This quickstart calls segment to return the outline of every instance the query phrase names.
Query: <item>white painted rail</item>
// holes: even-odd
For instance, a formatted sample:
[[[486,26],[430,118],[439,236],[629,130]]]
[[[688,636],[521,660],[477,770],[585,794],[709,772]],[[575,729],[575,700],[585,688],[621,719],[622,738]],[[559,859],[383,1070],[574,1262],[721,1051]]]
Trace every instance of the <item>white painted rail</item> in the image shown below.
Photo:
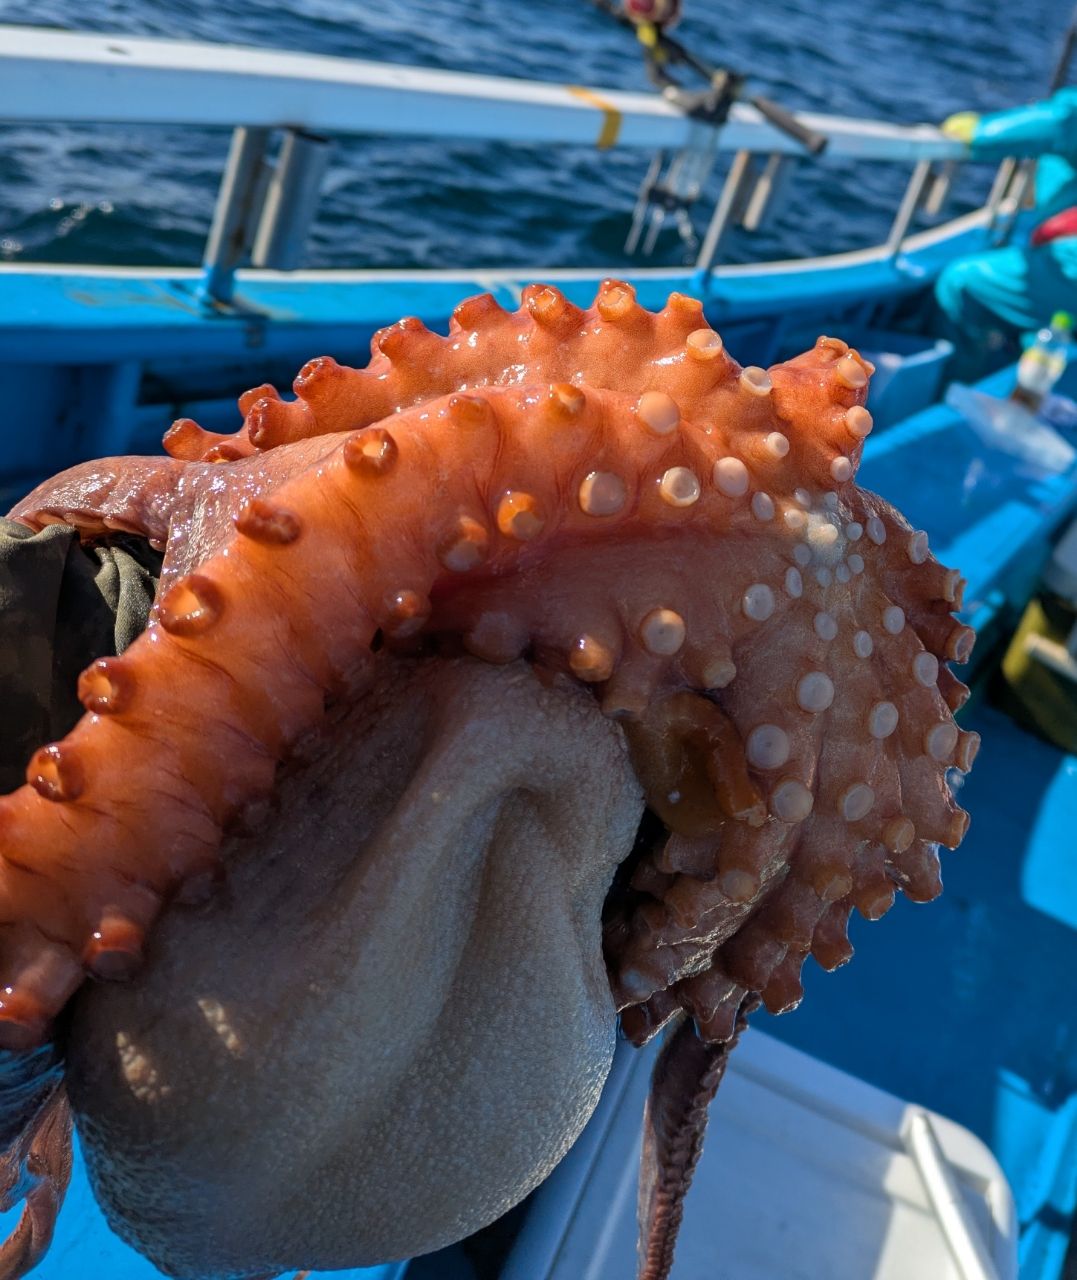
[[[685,117],[659,95],[594,89],[224,45],[97,34],[82,34],[0,25],[0,121],[286,127],[329,133],[434,136],[654,148],[683,146],[690,130]],[[966,149],[929,125],[905,127],[805,112],[802,122],[829,137],[828,155],[903,163],[964,158]],[[796,154],[799,144],[768,125],[752,107],[738,103],[718,142],[721,150]]]

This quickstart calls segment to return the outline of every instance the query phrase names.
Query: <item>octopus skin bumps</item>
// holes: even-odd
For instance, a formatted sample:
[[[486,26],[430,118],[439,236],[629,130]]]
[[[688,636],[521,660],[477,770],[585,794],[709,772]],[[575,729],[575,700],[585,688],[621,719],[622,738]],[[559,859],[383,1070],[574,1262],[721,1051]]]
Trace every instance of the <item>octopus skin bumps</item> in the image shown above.
[[[585,311],[548,286],[529,286],[516,313],[483,296],[459,304],[446,337],[409,318],[374,335],[370,364],[354,370],[323,356],[302,368],[290,400],[265,385],[241,397],[242,429],[226,437],[181,419],[165,436],[167,455],[86,462],[37,488],[11,514],[34,529],[62,521],[90,541],[124,530],[165,551],[157,598],[147,629],[123,654],[92,660],[78,683],[84,718],[29,760],[25,784],[0,803],[0,1108],[11,1198],[30,1187],[22,1232],[0,1274],[17,1275],[46,1249],[62,1189],[71,1100],[97,1196],[117,1231],[165,1271],[188,1280],[254,1280],[290,1269],[362,1266],[435,1249],[491,1223],[544,1179],[586,1124],[609,1068],[617,1027],[638,1046],[667,1029],[645,1122],[640,1277],[665,1277],[712,1094],[749,1012],[794,1008],[808,955],[830,970],[850,959],[849,913],[880,918],[900,891],[925,902],[941,891],[938,848],[957,846],[969,821],[950,794],[948,771],[969,769],[979,741],[953,721],[968,691],[948,668],[969,658],[974,634],[956,619],[964,583],[888,503],[856,485],[871,365],[836,338],[769,370],[735,363],[693,299],[675,293],[656,315],[639,306],[630,285],[608,280]]]

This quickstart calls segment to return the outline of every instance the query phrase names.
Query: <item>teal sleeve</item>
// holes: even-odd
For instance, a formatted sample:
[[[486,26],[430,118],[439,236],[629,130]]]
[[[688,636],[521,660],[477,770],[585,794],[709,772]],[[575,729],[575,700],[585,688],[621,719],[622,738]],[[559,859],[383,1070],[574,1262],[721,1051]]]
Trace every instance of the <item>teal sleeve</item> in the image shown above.
[[[1077,88],[1058,91],[1048,100],[1008,110],[986,114],[980,118],[971,143],[972,156],[977,159],[1001,159],[1007,156],[1030,157],[1052,154],[1077,159]]]

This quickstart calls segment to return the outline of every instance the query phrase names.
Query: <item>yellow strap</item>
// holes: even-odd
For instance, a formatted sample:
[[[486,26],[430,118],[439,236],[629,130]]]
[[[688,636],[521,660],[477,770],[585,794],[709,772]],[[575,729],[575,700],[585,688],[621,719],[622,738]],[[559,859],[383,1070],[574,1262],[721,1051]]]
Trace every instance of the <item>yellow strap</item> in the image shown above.
[[[581,86],[569,85],[567,89],[570,94],[603,112],[604,118],[596,143],[598,149],[607,149],[615,145],[619,135],[622,121],[622,113],[608,101],[590,89]]]

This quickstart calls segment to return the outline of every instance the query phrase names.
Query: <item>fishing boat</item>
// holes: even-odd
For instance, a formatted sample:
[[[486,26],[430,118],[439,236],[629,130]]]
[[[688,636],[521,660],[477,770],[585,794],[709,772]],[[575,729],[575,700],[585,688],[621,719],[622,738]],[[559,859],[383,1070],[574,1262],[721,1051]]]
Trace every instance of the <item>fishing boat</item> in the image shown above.
[[[483,291],[512,308],[530,280],[550,282],[585,307],[606,275],[626,275],[646,307],[661,307],[672,290],[695,295],[740,361],[765,365],[830,332],[854,342],[881,370],[870,403],[878,428],[866,444],[862,482],[887,494],[968,579],[963,617],[980,635],[963,724],[982,732],[984,749],[962,797],[975,819],[968,841],[945,865],[947,892],[928,912],[904,904],[879,931],[859,930],[857,963],[823,980],[812,974],[803,1009],[751,1031],[716,1104],[708,1150],[689,1206],[709,1196],[729,1210],[719,1271],[687,1221],[675,1276],[979,1279],[1063,1280],[1077,1200],[1077,882],[1071,833],[1077,812],[1077,759],[1017,722],[994,697],[1001,656],[1077,506],[1077,466],[1071,456],[1047,469],[1002,439],[984,440],[957,407],[939,400],[948,345],[918,329],[932,282],[949,262],[1023,232],[1027,167],[1008,160],[993,177],[977,210],[946,219],[947,187],[967,150],[935,129],[824,115],[799,116],[799,126],[826,141],[821,155],[745,101],[714,125],[690,118],[666,97],[197,43],[0,28],[0,122],[200,126],[233,131],[202,268],[171,269],[0,263],[0,395],[10,423],[0,446],[0,489],[13,500],[47,474],[89,457],[158,450],[163,428],[185,416],[216,432],[237,428],[236,394],[257,383],[285,384],[313,353],[355,362],[375,331],[407,312],[442,330],[459,301]],[[617,147],[655,155],[652,174],[624,225],[642,244],[672,208],[691,208],[707,165],[728,169],[693,266],[585,269],[308,270],[301,263],[331,137],[370,133],[595,147],[595,168]],[[566,1161],[516,1216],[499,1264],[502,1280],[611,1280],[631,1267],[635,1151],[648,1057],[623,1048],[596,1116]],[[723,255],[732,228],[758,228],[799,167],[836,161],[904,168],[909,178],[885,242],[867,249],[804,260],[730,264]],[[159,1273],[109,1232],[78,1167],[55,1245],[37,1273],[44,1280],[148,1280]],[[334,1275],[368,1280],[474,1280],[474,1264],[459,1246],[428,1258]],[[996,371],[976,390],[1000,398],[1014,386],[1013,367]],[[807,1131],[833,1155],[826,1169],[807,1157],[797,1135]],[[1077,391],[1072,369],[1059,390]],[[735,1194],[721,1179],[737,1169]]]

